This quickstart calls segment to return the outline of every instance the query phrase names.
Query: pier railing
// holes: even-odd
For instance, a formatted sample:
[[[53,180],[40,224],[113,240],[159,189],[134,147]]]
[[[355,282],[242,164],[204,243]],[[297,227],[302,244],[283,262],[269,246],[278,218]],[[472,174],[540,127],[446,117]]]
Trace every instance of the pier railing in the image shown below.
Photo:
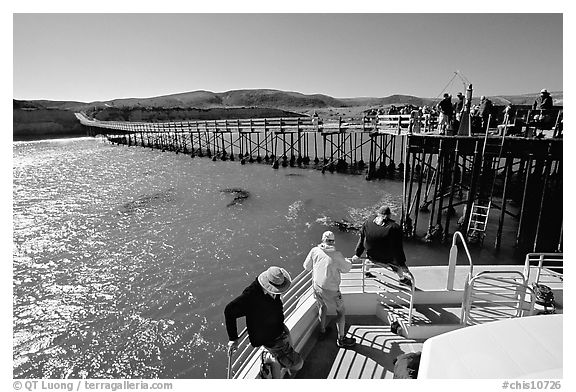
[[[199,131],[249,133],[272,131],[281,133],[300,132],[338,133],[345,132],[392,133],[398,134],[407,133],[427,133],[438,132],[438,113],[422,113],[414,109],[410,114],[381,114],[370,116],[366,115],[360,119],[348,119],[324,120],[316,116],[244,119],[200,120],[157,122],[107,121],[92,119],[83,113],[74,113],[81,124],[90,127],[123,132],[195,132]],[[516,134],[524,132],[524,136],[534,136],[538,130],[552,130],[554,137],[562,137],[563,113],[563,107],[556,107],[549,111],[515,109],[513,113],[507,113],[499,120],[499,124],[492,124],[491,130],[507,133],[509,129]],[[470,115],[469,124],[476,124],[474,120],[480,117]],[[486,133],[486,130],[476,130],[471,126],[470,132]],[[451,131],[457,134],[457,129]]]
[[[102,121],[89,118],[84,113],[74,113],[82,125],[126,133],[151,132],[222,132],[245,133],[261,133],[270,131],[282,133],[303,132],[335,133],[350,132],[381,133],[391,133],[398,134],[411,132],[415,122],[419,122],[418,131],[435,132],[437,125],[435,116],[424,116],[416,118],[410,115],[381,115],[371,118],[366,117],[354,120],[345,120],[341,119],[326,121],[316,117],[292,117],[270,118],[240,119],[202,120],[155,122],[114,121]],[[116,134],[113,132],[103,132],[107,134]]]

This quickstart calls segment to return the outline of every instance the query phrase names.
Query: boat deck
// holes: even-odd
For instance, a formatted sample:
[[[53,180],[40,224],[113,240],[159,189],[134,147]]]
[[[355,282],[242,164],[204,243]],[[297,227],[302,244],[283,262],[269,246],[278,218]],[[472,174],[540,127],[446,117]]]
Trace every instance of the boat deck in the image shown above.
[[[336,343],[337,336],[334,317],[334,309],[329,309],[331,331],[328,336],[319,341],[318,313],[310,285],[311,272],[304,274],[292,288],[294,292],[285,301],[285,309],[292,309],[285,321],[291,333],[295,348],[304,358],[304,367],[292,377],[302,379],[378,379],[394,377],[394,362],[399,355],[422,351],[426,339],[465,327],[461,321],[465,283],[471,270],[467,265],[456,265],[453,284],[448,284],[448,266],[418,266],[410,268],[416,283],[413,292],[406,285],[399,285],[397,275],[387,269],[374,266],[370,271],[375,277],[365,278],[363,267],[356,266],[349,272],[342,275],[341,290],[346,308],[346,335],[356,339],[356,345],[348,349],[339,348]],[[251,379],[259,377],[261,349],[251,349],[245,338],[245,348],[230,366],[235,378]],[[544,270],[538,277],[534,267],[530,267],[529,278],[526,283],[530,285],[536,278],[550,287],[554,294],[555,304],[553,309],[548,308],[536,309],[536,314],[553,312],[563,313],[563,274]],[[523,276],[523,266],[500,265],[474,266],[474,275],[486,271]],[[497,305],[489,309],[491,313],[504,314]],[[390,324],[393,320],[399,327],[392,332]],[[413,304],[411,318],[407,318],[410,304]],[[406,295],[413,300],[406,303]]]
[[[330,325],[332,330],[325,339],[317,341],[312,339],[314,346],[307,348],[310,352],[306,357],[303,369],[298,372],[295,378],[302,379],[393,379],[394,365],[394,359],[404,353],[421,351],[423,342],[404,338],[391,332],[390,326],[385,324],[381,319],[373,315],[366,316],[346,316],[346,322],[347,336],[356,338],[357,343],[355,347],[348,349],[339,348],[336,344],[336,329],[333,320]]]

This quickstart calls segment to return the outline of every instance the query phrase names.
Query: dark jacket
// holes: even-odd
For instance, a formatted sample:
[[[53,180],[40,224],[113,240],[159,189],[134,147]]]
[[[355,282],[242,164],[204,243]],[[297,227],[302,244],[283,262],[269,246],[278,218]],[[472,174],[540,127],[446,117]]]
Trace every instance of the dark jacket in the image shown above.
[[[533,105],[533,109],[548,110],[552,109],[553,107],[553,101],[550,95],[548,95],[543,97],[541,96],[536,99]]]
[[[445,97],[438,105],[438,107],[441,112],[447,115],[452,115],[453,113],[453,108],[450,97]]]
[[[375,262],[388,263],[392,263],[400,266],[405,265],[406,259],[403,249],[402,238],[402,229],[394,220],[388,219],[382,226],[373,222],[377,215],[371,215],[363,225],[360,231],[361,236],[356,247],[356,256],[360,257],[363,253],[365,249],[368,257]]]
[[[464,99],[457,99],[459,100],[454,103],[454,112],[456,113],[461,113],[464,107]]]
[[[257,279],[243,291],[241,295],[229,303],[224,310],[227,333],[230,340],[236,340],[238,335],[236,319],[242,317],[246,317],[246,322],[250,343],[255,347],[265,345],[280,335],[284,329],[284,320],[283,305],[279,295],[273,298],[268,294],[266,294]]]
[[[493,105],[491,100],[489,99],[485,99],[485,100],[480,102],[480,108],[478,114],[480,117],[484,118],[488,118],[489,115],[492,114]]]

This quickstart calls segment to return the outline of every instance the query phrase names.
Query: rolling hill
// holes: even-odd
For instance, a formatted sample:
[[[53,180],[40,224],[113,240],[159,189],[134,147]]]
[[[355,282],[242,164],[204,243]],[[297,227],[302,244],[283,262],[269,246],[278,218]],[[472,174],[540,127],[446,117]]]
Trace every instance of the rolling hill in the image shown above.
[[[203,90],[146,98],[126,98],[91,102],[36,100],[13,100],[13,139],[18,140],[39,138],[81,136],[85,134],[72,113],[81,111],[95,118],[102,120],[135,121],[204,120],[228,118],[241,118],[284,117],[316,114],[328,120],[338,118],[358,118],[368,109],[409,104],[417,106],[434,105],[439,100],[406,95],[395,95],[379,98],[374,97],[336,98],[321,94],[308,95],[296,92],[267,89],[245,89],[217,93]],[[530,105],[540,93],[529,93],[520,95],[490,96],[495,105],[504,105],[510,102],[517,105]],[[551,92],[555,105],[563,105],[563,91]],[[479,101],[475,96],[473,103]]]

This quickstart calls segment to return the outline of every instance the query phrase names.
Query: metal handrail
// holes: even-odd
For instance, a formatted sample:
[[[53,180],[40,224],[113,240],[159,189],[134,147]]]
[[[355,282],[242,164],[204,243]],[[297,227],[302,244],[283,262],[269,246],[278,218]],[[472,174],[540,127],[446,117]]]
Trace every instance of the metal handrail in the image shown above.
[[[415,279],[412,274],[403,275],[408,278],[411,282],[410,287],[410,296],[408,308],[408,314],[407,319],[408,325],[412,325],[412,318],[414,306],[414,299],[416,283],[415,284]],[[383,268],[390,269],[389,265],[382,263],[374,262],[367,258],[363,258],[362,261],[362,292],[365,293],[366,291],[366,267],[369,263],[373,266]]]
[[[539,283],[542,272],[546,267],[553,268],[557,270],[561,270],[562,272],[550,271],[547,269],[549,275],[555,276],[561,279],[563,276],[563,253],[528,253],[525,258],[524,273],[527,281],[530,276],[530,272],[533,262],[537,262],[537,269],[536,274],[535,283]]]
[[[481,309],[484,317],[484,321],[492,321],[506,317],[521,317],[525,315],[526,295],[529,295],[528,315],[532,315],[534,311],[535,298],[535,294],[533,290],[528,284],[524,274],[518,271],[483,271],[472,278],[467,286],[462,309],[461,322],[464,325],[469,325],[476,324],[481,322],[477,316],[472,314],[472,308]],[[486,291],[480,290],[474,285],[478,283],[483,284],[492,288],[499,288],[505,290],[513,290],[513,295],[506,295],[502,290],[498,291]],[[476,293],[484,294],[488,294],[487,298],[475,296]],[[474,298],[482,300],[481,304],[474,305]],[[504,310],[507,309],[512,310],[516,313],[512,316]],[[482,282],[486,278],[491,282]],[[507,280],[505,275],[511,276]],[[509,301],[501,301],[506,298]]]
[[[456,242],[457,238],[460,238],[465,250],[468,260],[470,267],[469,275],[468,276],[467,281],[469,281],[473,275],[473,264],[471,256],[464,237],[460,231],[456,231],[453,236],[452,246],[451,247],[449,257],[447,284],[446,289],[450,291],[455,289],[454,288],[455,270],[456,266],[458,251],[457,243]]]

